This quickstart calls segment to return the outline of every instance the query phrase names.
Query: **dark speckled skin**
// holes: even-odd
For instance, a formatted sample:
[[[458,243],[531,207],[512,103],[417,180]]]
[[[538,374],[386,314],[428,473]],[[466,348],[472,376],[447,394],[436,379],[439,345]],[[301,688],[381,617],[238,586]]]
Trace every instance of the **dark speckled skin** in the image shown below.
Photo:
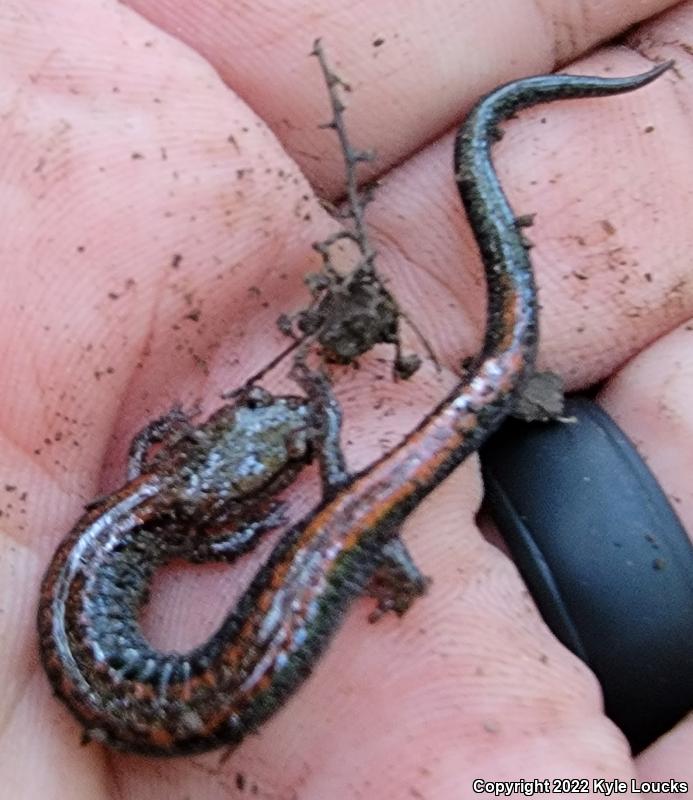
[[[285,534],[216,633],[205,643],[186,654],[155,652],[143,638],[137,620],[154,569],[173,555],[202,559],[229,558],[253,545],[271,505],[271,494],[288,482],[307,459],[314,405],[274,397],[262,414],[225,406],[203,425],[180,433],[134,479],[86,513],[58,549],[43,582],[38,619],[42,661],[56,692],[83,725],[87,736],[121,749],[154,755],[182,755],[237,742],[267,719],[310,673],[352,599],[367,588],[389,562],[399,564],[402,581],[407,575],[397,531],[402,520],[502,421],[534,363],[537,344],[537,303],[530,263],[520,229],[498,183],[488,154],[498,123],[522,107],[567,97],[601,96],[633,90],[655,79],[671,65],[665,64],[641,76],[612,79],[555,75],[516,81],[482,98],[457,135],[454,173],[485,265],[490,303],[485,343],[473,369],[406,439],[384,457],[355,477],[341,475],[341,456],[320,454],[324,480],[331,488],[320,507]],[[390,604],[402,612],[423,587],[418,574],[409,572],[416,587],[403,601]],[[336,419],[339,410],[328,402],[328,409]],[[302,381],[310,396],[310,381]]]
[[[259,535],[279,523],[274,497],[313,456],[314,410],[303,397],[275,397],[255,387],[233,404],[221,407],[202,425],[179,424],[150,461],[140,458],[139,475],[111,496],[93,503],[58,550],[45,578],[39,614],[40,643],[43,660],[57,691],[85,724],[89,738],[109,738],[93,713],[96,707],[119,719],[135,718],[131,708],[138,706],[141,725],[154,724],[160,709],[159,699],[180,683],[190,684],[208,669],[208,654],[203,647],[184,655],[156,652],[143,637],[136,619],[148,596],[149,582],[156,568],[176,557],[195,561],[232,560],[253,547]],[[207,693],[213,703],[213,692],[208,685]]]

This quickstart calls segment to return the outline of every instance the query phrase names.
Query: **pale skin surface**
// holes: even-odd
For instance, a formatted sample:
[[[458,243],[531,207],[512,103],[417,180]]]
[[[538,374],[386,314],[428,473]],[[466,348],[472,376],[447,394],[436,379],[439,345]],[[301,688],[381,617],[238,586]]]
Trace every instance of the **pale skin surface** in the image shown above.
[[[0,527],[0,786],[12,798],[210,798],[256,796],[278,798],[455,798],[471,796],[472,778],[569,777],[693,778],[693,723],[685,721],[633,762],[621,733],[602,715],[596,679],[545,629],[511,561],[481,537],[475,519],[482,492],[475,458],[456,474],[408,521],[407,540],[434,588],[405,618],[367,625],[368,602],[358,602],[313,677],[278,716],[220,766],[218,755],[161,762],[79,747],[78,726],[52,697],[36,656],[34,617],[39,578],[55,546],[91,496],[119,485],[127,441],[140,426],[177,400],[214,407],[220,390],[238,385],[283,345],[273,319],[304,304],[303,272],[318,265],[309,245],[332,229],[296,162],[325,197],[338,197],[343,168],[330,134],[315,129],[329,114],[316,63],[306,57],[315,36],[322,35],[331,61],[354,86],[347,121],[354,142],[380,152],[375,169],[388,179],[368,214],[383,267],[403,304],[427,334],[447,372],[477,345],[484,320],[481,269],[452,183],[450,134],[476,97],[506,79],[555,70],[625,75],[647,70],[653,59],[676,58],[678,70],[633,96],[536,108],[511,124],[495,159],[518,213],[538,212],[532,237],[543,311],[542,364],[562,373],[573,390],[610,377],[602,401],[646,455],[689,530],[693,530],[693,412],[691,239],[693,169],[689,41],[693,41],[693,2],[447,2],[413,8],[384,2],[349,12],[338,3],[133,2],[132,7],[81,0],[7,0],[0,5],[3,181],[2,364]],[[450,379],[425,368],[410,384],[391,385],[387,364],[371,358],[358,373],[335,376],[348,421],[349,463],[362,466],[428,409]],[[218,568],[162,583],[157,633],[168,646],[199,641],[227,610],[229,576]],[[599,49],[582,63],[582,53],[642,21],[621,46]],[[265,118],[284,145],[259,121]]]

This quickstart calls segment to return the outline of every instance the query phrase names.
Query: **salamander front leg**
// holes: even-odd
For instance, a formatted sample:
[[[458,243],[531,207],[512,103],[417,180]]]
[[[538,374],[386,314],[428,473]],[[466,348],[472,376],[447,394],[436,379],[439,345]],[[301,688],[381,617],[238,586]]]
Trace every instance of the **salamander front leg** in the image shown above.
[[[322,483],[323,497],[331,497],[347,484],[351,477],[347,470],[344,456],[341,446],[341,429],[342,415],[341,408],[334,394],[328,376],[321,370],[310,370],[302,357],[297,356],[292,369],[292,377],[305,391],[314,414],[314,433]]]
[[[133,480],[145,471],[150,461],[147,457],[150,449],[153,445],[170,441],[178,438],[192,428],[190,417],[177,405],[166,414],[152,421],[136,434],[130,445],[127,470],[127,480]]]
[[[368,616],[371,623],[378,621],[386,612],[393,611],[399,616],[403,615],[417,598],[425,594],[431,581],[420,572],[402,540],[397,536],[383,546],[384,561],[377,569],[366,588],[366,593],[378,601],[377,609]]]

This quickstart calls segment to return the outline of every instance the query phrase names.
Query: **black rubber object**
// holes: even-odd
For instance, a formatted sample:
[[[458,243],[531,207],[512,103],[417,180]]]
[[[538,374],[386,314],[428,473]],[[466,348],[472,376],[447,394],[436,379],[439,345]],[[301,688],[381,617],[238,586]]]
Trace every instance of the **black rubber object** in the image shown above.
[[[604,411],[588,399],[570,399],[564,416],[576,418],[577,422],[527,423],[511,420],[481,450],[489,513],[501,532],[544,619],[557,637],[593,670],[602,686],[607,714],[623,731],[637,753],[678,722],[693,706],[693,547],[670,503],[631,442]]]

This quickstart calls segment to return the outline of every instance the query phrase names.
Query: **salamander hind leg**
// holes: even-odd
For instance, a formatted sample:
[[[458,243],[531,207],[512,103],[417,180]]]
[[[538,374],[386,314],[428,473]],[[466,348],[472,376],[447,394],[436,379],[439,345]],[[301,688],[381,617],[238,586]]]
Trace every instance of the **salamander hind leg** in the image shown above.
[[[369,621],[373,623],[379,620],[386,612],[393,611],[399,616],[403,615],[417,598],[425,594],[431,582],[430,578],[423,575],[415,564],[407,548],[399,537],[396,537],[383,546],[384,561],[377,569],[366,588],[366,593],[379,601],[376,610],[369,615]]]

